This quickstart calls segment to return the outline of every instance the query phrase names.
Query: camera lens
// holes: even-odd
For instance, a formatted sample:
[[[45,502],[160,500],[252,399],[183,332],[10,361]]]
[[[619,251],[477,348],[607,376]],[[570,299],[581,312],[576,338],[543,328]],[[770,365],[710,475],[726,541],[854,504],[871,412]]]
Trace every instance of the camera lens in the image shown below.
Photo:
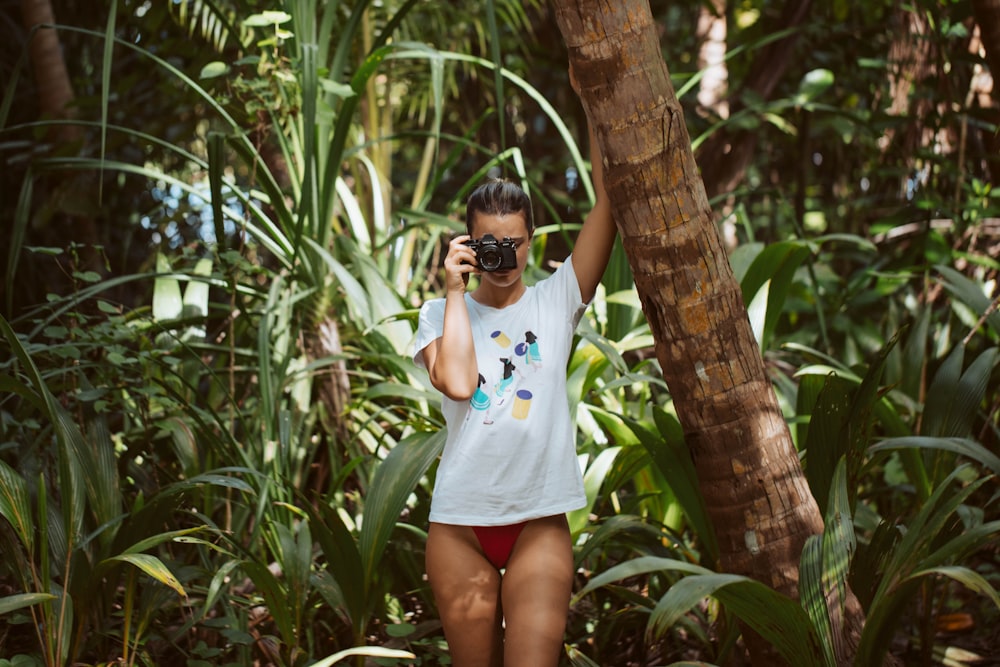
[[[495,247],[488,247],[486,248],[480,248],[477,257],[478,264],[481,269],[488,272],[494,271],[502,264],[502,255]]]

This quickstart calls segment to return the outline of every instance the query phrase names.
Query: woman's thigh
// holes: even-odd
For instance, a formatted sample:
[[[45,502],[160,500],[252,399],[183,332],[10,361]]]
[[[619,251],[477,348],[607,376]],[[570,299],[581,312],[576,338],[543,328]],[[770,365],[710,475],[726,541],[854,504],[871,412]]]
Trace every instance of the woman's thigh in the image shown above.
[[[574,567],[570,534],[565,516],[559,515],[528,522],[517,540],[507,566],[502,585],[503,610],[506,630],[504,651],[505,663],[509,665],[556,666],[562,649],[572,587]]]
[[[426,569],[448,643],[452,664],[456,667],[498,667],[503,664],[502,612],[500,605],[501,574],[484,556],[471,527],[432,523],[428,534],[426,552]]]

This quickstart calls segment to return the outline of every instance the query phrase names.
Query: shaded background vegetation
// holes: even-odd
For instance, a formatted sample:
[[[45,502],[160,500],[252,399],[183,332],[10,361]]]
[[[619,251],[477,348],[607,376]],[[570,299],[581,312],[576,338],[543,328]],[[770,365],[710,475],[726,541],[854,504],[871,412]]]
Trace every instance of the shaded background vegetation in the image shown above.
[[[531,270],[536,277],[565,255],[588,199],[582,112],[567,82],[565,52],[544,2],[296,2],[280,8],[257,2],[52,3],[61,56],[73,94],[66,107],[49,108],[42,93],[61,75],[27,58],[30,33],[17,18],[31,3],[4,3],[2,53],[3,346],[0,415],[0,657],[30,664],[309,664],[364,645],[407,651],[417,657],[369,657],[384,664],[446,664],[446,649],[423,572],[423,540],[442,423],[435,394],[408,357],[417,305],[437,293],[442,240],[461,227],[462,196],[490,170],[523,180],[532,193],[541,230]],[[998,399],[998,110],[988,59],[996,31],[966,2],[754,2],[716,3],[726,27],[725,87],[713,97],[703,53],[712,2],[651,2],[705,181],[767,361],[819,505],[848,518],[851,581],[869,617],[864,660],[889,653],[910,664],[997,662]],[[806,623],[756,588],[718,578],[712,533],[692,471],[623,257],[619,253],[579,336],[568,370],[590,507],[571,516],[580,575],[567,635],[566,664],[655,665],[685,659],[740,665],[744,658],[734,614]],[[825,652],[791,646],[797,664],[825,664]]]

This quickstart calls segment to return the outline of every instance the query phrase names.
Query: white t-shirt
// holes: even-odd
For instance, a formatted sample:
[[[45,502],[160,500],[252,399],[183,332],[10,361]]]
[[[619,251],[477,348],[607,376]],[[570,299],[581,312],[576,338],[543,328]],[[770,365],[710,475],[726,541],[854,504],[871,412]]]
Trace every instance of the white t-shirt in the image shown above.
[[[566,390],[566,365],[571,349],[574,331],[585,309],[570,258],[550,276],[528,288],[517,302],[500,310],[479,304],[467,292],[465,300],[469,313],[480,377],[480,385],[471,400],[455,401],[442,396],[442,409],[448,431],[432,498],[430,521],[461,525],[505,525],[579,509],[586,501],[575,446],[575,439]],[[414,361],[424,367],[423,348],[443,334],[445,298],[426,301],[420,311]]]

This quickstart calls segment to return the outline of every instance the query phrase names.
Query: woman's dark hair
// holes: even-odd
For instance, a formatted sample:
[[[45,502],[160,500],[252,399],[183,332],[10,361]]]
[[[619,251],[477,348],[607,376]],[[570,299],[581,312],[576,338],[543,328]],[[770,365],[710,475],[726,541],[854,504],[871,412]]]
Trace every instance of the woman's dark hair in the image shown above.
[[[529,236],[533,236],[534,224],[530,199],[521,187],[514,183],[503,179],[492,179],[474,189],[467,199],[466,212],[466,230],[471,234],[473,220],[476,214],[494,215],[499,216],[521,213],[525,221]]]

